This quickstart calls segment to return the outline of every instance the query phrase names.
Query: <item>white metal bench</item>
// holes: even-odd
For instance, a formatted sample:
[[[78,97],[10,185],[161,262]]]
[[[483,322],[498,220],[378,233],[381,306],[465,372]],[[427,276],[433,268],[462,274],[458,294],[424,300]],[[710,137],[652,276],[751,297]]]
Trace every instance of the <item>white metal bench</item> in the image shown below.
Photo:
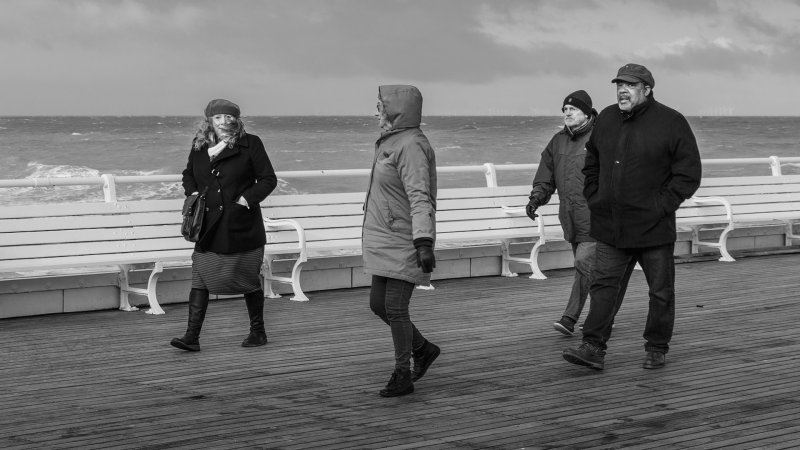
[[[347,254],[361,254],[361,229],[363,221],[363,212],[364,192],[356,193],[277,195],[269,196],[262,204],[262,211],[267,225],[267,240],[263,278],[265,279],[265,294],[270,297],[280,297],[271,290],[270,281],[291,282],[295,295],[291,300],[302,301],[308,300],[300,287],[300,276],[303,266],[308,259]],[[291,275],[285,278],[273,275],[273,265],[276,260],[294,260]],[[293,228],[273,224],[293,223]]]
[[[499,243],[502,250],[502,264],[501,275],[512,277],[518,275],[510,269],[510,261],[525,264],[531,268],[531,279],[546,279],[538,264],[538,258],[541,248],[549,241],[563,240],[563,233],[558,220],[558,198],[555,194],[547,204],[537,210],[538,218],[534,222],[524,213],[531,187],[526,185],[512,186],[450,189],[439,190],[437,206],[437,244],[478,245],[489,243]],[[522,242],[534,242],[529,257],[511,257],[510,244]]]
[[[538,254],[545,243],[564,240],[558,217],[558,198],[555,194],[548,204],[538,209],[539,218],[533,224],[524,213],[530,186],[516,186],[446,190],[440,192],[437,230],[439,242],[487,241],[493,238],[499,240],[503,249],[502,276],[517,276],[509,268],[509,262],[523,263],[531,268],[531,278],[546,279],[538,265]],[[800,175],[706,178],[694,197],[684,202],[676,213],[677,227],[692,230],[692,254],[698,253],[701,246],[716,248],[720,253],[719,261],[734,261],[727,248],[727,240],[731,231],[738,227],[763,225],[772,222],[780,222],[785,226],[786,246],[791,245],[793,239],[800,239],[793,231],[793,226],[800,218]],[[534,242],[530,255],[526,257],[511,257],[508,245],[515,242]],[[716,241],[700,240],[700,232],[708,229],[721,229],[720,234]]]
[[[166,262],[190,262],[193,244],[184,240],[180,233],[182,200],[149,200],[122,202],[60,204],[12,206],[0,208],[0,272],[24,272],[85,267],[116,266],[118,270],[120,297],[120,309],[128,311],[137,310],[129,304],[128,294],[146,295],[150,304],[149,314],[164,314],[156,295],[157,282]],[[129,273],[134,266],[153,264],[146,289],[130,287]],[[298,224],[290,220],[264,220],[269,228],[293,230],[295,247],[302,248],[302,234]],[[265,283],[271,294],[270,281],[292,283],[298,296],[305,297],[295,279],[272,277],[267,266],[263,274],[270,279]]]
[[[730,262],[735,260],[730,254],[727,247],[727,238],[733,229],[749,226],[757,226],[777,222],[785,226],[785,246],[791,246],[793,239],[800,239],[800,235],[794,233],[793,226],[800,218],[800,175],[782,175],[778,176],[734,177],[706,178],[692,199],[686,201],[678,211],[678,225],[690,228],[692,232],[692,253],[697,253],[700,246],[716,247],[721,253],[720,261]],[[700,240],[700,231],[709,228],[722,228],[719,239],[713,242]]]
[[[542,279],[546,278],[539,268],[537,258],[542,245],[549,240],[564,239],[557,217],[558,205],[557,196],[547,205],[536,211],[540,216],[535,223],[524,214],[524,208],[530,188],[526,186],[489,187],[442,189],[437,192],[437,248],[475,245],[498,244],[503,247],[502,275],[517,276],[509,269],[509,262],[521,262],[531,267],[533,278]],[[299,274],[306,259],[337,255],[344,253],[360,254],[363,217],[363,204],[365,193],[345,193],[305,195],[282,195],[269,197],[264,204],[264,214],[274,219],[291,218],[297,221],[303,230],[306,253],[299,256],[295,244],[296,238],[288,231],[274,231],[267,234],[268,244],[272,246],[270,264],[276,259],[291,259],[297,257],[291,277],[299,281]],[[529,258],[512,257],[509,252],[509,245],[516,242],[536,242]],[[286,248],[285,254],[281,254],[280,248]]]

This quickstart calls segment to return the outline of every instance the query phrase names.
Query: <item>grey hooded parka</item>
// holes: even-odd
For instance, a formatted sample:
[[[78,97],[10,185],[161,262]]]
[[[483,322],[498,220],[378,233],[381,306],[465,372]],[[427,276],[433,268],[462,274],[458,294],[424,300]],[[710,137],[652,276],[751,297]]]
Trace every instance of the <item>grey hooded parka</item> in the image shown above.
[[[364,206],[364,219],[362,231],[362,248],[364,271],[368,274],[403,280],[417,284],[429,284],[430,274],[425,274],[418,265],[414,240],[430,240],[431,246],[435,246],[435,222],[437,183],[435,153],[428,140],[420,129],[422,109],[422,96],[416,87],[402,85],[379,86],[379,96],[392,128],[382,133],[375,146],[375,151],[369,184]]]

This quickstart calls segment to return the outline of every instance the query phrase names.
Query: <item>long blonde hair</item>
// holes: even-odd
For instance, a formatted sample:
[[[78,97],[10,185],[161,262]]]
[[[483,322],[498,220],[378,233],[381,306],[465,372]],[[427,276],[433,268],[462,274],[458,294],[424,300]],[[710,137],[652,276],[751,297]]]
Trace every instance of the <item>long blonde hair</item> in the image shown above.
[[[216,133],[210,119],[206,117],[199,123],[198,128],[193,141],[193,146],[195,151],[199,151],[202,149],[215,145],[219,142],[219,137]],[[236,130],[232,138],[228,138],[228,147],[233,147],[239,139],[243,138],[246,134],[244,124],[240,118],[237,118],[236,125]]]

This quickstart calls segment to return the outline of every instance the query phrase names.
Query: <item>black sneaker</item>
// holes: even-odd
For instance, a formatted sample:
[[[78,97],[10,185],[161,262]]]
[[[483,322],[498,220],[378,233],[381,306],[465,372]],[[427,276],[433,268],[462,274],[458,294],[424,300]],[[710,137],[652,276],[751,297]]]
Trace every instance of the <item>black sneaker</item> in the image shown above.
[[[406,395],[414,392],[414,386],[411,380],[411,372],[409,369],[401,370],[396,368],[385,388],[379,392],[380,396],[385,397],[393,397]]]
[[[575,321],[570,318],[566,316],[562,316],[561,319],[553,324],[554,329],[559,332],[565,335],[570,336],[574,336],[574,329]]]
[[[440,348],[434,344],[428,341],[426,341],[422,347],[412,353],[414,363],[413,372],[411,380],[414,383],[424,376],[428,369],[440,354]]]
[[[598,347],[588,342],[584,342],[576,349],[570,348],[563,350],[563,358],[570,363],[589,367],[598,370],[602,370],[604,367],[604,357],[606,352]]]

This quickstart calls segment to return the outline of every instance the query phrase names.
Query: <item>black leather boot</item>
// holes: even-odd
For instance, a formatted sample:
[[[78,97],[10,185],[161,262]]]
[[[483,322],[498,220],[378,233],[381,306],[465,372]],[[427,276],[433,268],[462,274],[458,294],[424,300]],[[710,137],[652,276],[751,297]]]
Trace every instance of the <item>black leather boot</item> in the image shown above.
[[[406,395],[414,392],[414,386],[411,380],[411,371],[408,369],[395,369],[386,387],[378,393],[383,397],[393,397]]]
[[[263,346],[268,342],[264,324],[263,310],[264,308],[264,294],[263,290],[259,290],[248,294],[244,296],[250,320],[250,331],[248,335],[242,343],[242,347],[252,347]]]
[[[201,289],[191,289],[189,296],[189,313],[187,329],[185,335],[181,338],[173,338],[170,344],[175,347],[183,350],[192,351],[200,351],[199,340],[199,336],[206,313],[209,301],[209,291]]]

